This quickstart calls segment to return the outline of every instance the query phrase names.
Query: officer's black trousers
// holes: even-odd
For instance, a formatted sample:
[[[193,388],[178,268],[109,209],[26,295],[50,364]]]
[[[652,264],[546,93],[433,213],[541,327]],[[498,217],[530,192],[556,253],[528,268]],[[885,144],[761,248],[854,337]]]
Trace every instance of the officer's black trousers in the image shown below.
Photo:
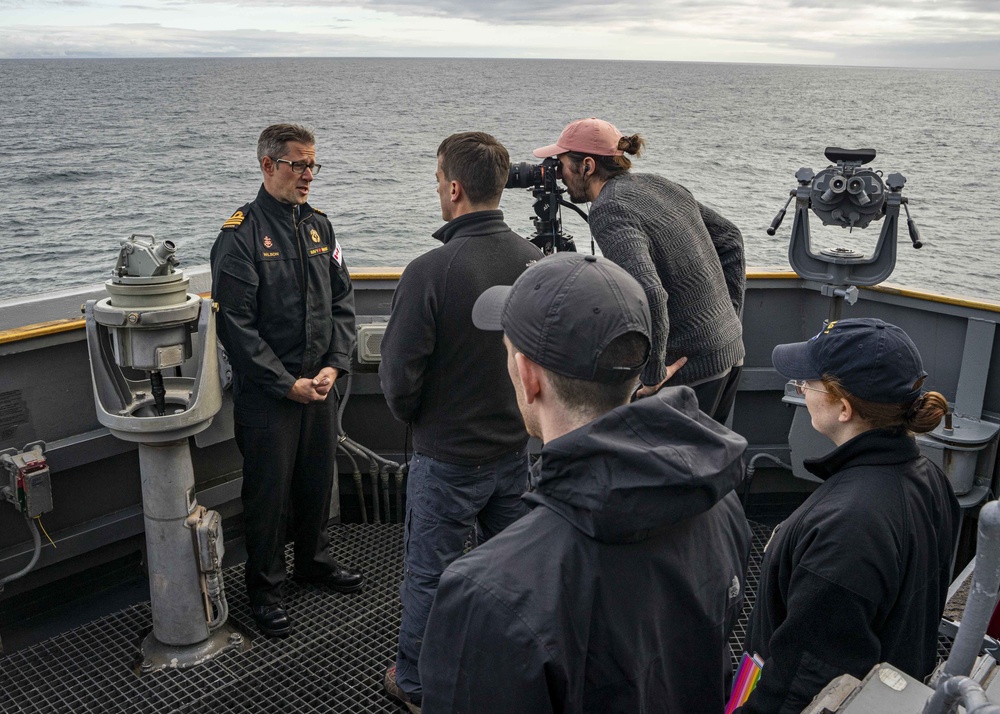
[[[298,574],[320,575],[337,566],[329,552],[327,527],[336,449],[336,399],[332,393],[326,402],[303,405],[290,400],[243,392],[235,397],[235,439],[244,459],[242,495],[247,550],[246,583],[251,606],[280,602],[285,578],[284,544],[289,537],[294,541],[294,567]]]

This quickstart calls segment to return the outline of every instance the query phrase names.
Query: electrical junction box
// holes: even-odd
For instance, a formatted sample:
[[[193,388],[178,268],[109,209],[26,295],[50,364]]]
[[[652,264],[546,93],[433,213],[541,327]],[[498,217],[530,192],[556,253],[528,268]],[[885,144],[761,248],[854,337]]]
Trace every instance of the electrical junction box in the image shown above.
[[[804,710],[801,714],[884,714],[888,712],[914,714],[922,712],[927,701],[934,693],[932,689],[885,662],[875,666],[861,682],[849,675],[841,675],[823,689]]]
[[[357,361],[361,364],[381,364],[381,345],[388,322],[379,322],[381,323],[363,324],[357,326]]]
[[[0,450],[0,464],[9,476],[9,488],[3,490],[9,494],[9,499],[27,518],[34,518],[53,509],[50,472],[44,454],[45,442],[34,442],[24,447],[23,451],[19,452],[15,449]]]

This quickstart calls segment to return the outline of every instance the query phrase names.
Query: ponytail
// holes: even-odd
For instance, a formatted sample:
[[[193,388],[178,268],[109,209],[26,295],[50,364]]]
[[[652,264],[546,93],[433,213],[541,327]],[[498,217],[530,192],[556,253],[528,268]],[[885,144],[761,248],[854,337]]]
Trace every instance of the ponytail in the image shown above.
[[[645,139],[637,134],[629,136],[622,136],[618,141],[617,150],[624,152],[621,156],[614,156],[596,155],[572,151],[568,152],[575,168],[585,157],[589,156],[595,161],[595,174],[604,181],[626,172],[632,168],[632,162],[626,154],[639,158],[645,146]]]
[[[936,428],[948,411],[948,405],[943,395],[936,391],[932,391],[923,394],[909,407],[904,417],[903,425],[911,432],[919,434],[929,432]]]

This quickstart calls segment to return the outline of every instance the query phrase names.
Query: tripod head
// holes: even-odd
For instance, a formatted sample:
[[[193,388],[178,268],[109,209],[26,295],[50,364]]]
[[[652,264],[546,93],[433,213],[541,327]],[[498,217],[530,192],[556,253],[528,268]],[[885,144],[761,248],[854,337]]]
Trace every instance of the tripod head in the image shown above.
[[[530,188],[534,201],[533,208],[535,215],[532,220],[535,230],[528,240],[542,250],[545,255],[561,251],[576,251],[575,241],[572,235],[564,232],[562,228],[560,208],[565,206],[575,211],[586,221],[588,216],[577,207],[561,198],[566,190],[558,185],[558,180],[561,176],[561,164],[557,158],[548,157],[540,164],[532,164],[525,162],[511,165],[508,180],[505,188]]]

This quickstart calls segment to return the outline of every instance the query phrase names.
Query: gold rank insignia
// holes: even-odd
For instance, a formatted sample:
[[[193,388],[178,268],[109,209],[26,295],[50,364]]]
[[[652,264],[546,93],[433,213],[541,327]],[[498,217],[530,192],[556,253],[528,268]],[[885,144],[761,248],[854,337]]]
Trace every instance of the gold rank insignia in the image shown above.
[[[221,229],[234,229],[240,226],[245,217],[242,211],[236,211],[230,218],[226,220]]]
[[[320,235],[318,233],[315,229],[310,229],[310,236],[311,240],[315,243],[320,243],[321,241]]]

